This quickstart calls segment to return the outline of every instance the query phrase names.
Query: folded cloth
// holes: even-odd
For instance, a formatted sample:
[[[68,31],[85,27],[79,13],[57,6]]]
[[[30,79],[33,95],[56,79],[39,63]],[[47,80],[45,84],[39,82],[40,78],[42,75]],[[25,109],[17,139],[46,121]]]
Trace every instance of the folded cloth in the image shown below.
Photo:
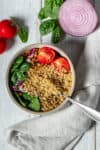
[[[65,107],[61,110],[52,114],[35,118],[29,119],[15,125],[7,129],[5,133],[7,138],[8,142],[16,147],[17,149],[22,150],[71,150],[76,144],[80,139],[84,133],[88,130],[91,125],[91,121],[79,107],[74,104],[73,104],[68,107],[67,106]],[[91,107],[96,108],[99,99],[100,93],[100,62],[100,45],[99,47],[100,39],[100,30],[99,28],[96,32],[87,37],[87,40],[86,40],[84,49],[76,69],[77,82],[76,83],[76,89],[73,98]],[[75,51],[74,49],[73,47],[73,51]]]

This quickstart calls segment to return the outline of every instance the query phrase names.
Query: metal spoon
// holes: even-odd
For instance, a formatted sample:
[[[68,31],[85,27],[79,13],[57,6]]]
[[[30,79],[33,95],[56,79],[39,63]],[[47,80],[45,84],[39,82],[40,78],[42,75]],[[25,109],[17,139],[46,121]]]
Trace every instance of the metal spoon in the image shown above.
[[[75,104],[81,108],[84,113],[85,111],[85,114],[91,118],[93,120],[100,123],[100,112],[95,110],[95,109],[92,108],[80,103],[81,102],[78,102],[69,97],[66,98],[72,103]]]

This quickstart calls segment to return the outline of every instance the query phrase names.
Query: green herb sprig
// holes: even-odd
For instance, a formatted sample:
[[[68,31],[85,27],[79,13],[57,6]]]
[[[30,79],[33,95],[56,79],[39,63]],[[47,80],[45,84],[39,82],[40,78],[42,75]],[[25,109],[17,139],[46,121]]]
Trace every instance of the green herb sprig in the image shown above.
[[[52,42],[55,43],[59,42],[61,38],[62,34],[63,33],[61,28],[58,22],[58,15],[60,6],[63,4],[64,0],[45,0],[44,3],[44,7],[42,8],[41,9],[39,13],[38,17],[41,21],[40,28],[39,28],[41,35],[45,35],[49,33],[52,33]]]

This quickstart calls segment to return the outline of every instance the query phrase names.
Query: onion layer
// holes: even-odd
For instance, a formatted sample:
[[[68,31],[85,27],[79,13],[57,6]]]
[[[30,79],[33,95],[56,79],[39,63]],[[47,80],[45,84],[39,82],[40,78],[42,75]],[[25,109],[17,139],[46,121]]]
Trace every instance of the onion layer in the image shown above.
[[[90,2],[85,0],[66,0],[68,1],[64,2],[60,9],[59,14],[59,22],[63,30],[67,33],[71,35],[78,36],[83,36],[87,35],[92,32],[93,32],[96,27],[98,22],[98,18],[96,12],[94,8]]]

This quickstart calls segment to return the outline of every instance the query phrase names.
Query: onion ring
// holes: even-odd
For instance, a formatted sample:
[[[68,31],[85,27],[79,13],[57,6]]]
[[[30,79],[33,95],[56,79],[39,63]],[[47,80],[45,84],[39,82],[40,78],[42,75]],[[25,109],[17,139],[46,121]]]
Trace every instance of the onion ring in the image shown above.
[[[91,3],[87,0],[68,0],[64,2],[60,9],[59,14],[59,22],[63,30],[67,33],[71,35],[78,36],[83,36],[87,35],[95,30],[96,27],[98,23],[98,18],[95,10]]]

